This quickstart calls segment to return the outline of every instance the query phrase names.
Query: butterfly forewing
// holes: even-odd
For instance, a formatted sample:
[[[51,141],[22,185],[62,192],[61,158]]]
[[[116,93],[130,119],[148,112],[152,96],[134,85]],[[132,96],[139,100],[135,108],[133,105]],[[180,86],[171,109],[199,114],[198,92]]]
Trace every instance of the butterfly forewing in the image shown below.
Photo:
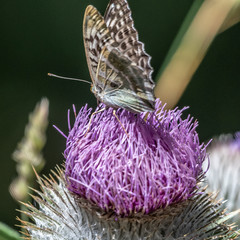
[[[91,5],[86,8],[84,17],[83,26],[83,34],[85,50],[88,66],[93,83],[94,84],[96,84],[96,73],[100,55],[105,45],[114,45],[114,42],[111,36],[103,18],[99,12]]]
[[[134,26],[134,23],[131,15],[131,11],[126,0],[111,0],[105,12],[104,19],[109,30],[111,36],[118,44],[118,49],[123,53],[130,58],[131,61],[135,62],[137,66],[143,69],[143,73],[149,80],[152,84],[153,89],[155,85],[151,79],[151,75],[153,70],[150,64],[151,57],[145,52],[144,48],[144,44],[138,40],[138,34]]]

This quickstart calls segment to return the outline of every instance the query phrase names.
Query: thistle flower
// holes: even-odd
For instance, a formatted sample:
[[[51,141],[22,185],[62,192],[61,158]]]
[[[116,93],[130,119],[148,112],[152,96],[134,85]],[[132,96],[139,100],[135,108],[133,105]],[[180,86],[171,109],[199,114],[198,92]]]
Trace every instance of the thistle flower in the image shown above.
[[[112,109],[105,110],[91,116],[91,110],[86,106],[82,108],[76,117],[74,125],[71,129],[69,117],[69,131],[65,153],[66,161],[64,170],[57,168],[57,181],[52,177],[42,179],[38,177],[42,192],[35,191],[39,196],[33,196],[34,200],[39,204],[39,209],[30,204],[24,204],[30,210],[24,213],[35,220],[35,225],[22,221],[31,239],[77,239],[91,240],[102,239],[136,240],[143,239],[162,239],[166,240],[183,239],[188,240],[199,239],[234,239],[237,235],[226,221],[233,215],[225,215],[220,201],[216,201],[215,196],[205,193],[204,189],[198,190],[198,183],[202,176],[202,163],[206,154],[206,146],[200,143],[196,131],[197,124],[190,116],[184,121],[181,117],[183,110],[166,111],[157,99],[155,113],[147,115],[135,115],[124,110],[117,110],[117,119],[112,113]]]
[[[96,205],[107,212],[112,211],[121,216],[128,216],[134,213],[149,213],[154,211],[159,208],[165,208],[171,204],[183,201],[191,197],[196,187],[198,178],[202,175],[202,163],[205,157],[205,146],[199,143],[198,135],[195,130],[197,126],[197,122],[193,122],[190,116],[185,120],[181,120],[182,110],[165,111],[160,102],[161,101],[157,101],[155,113],[149,115],[144,122],[146,115],[142,114],[137,116],[127,111],[121,109],[116,112],[119,120],[112,114],[113,110],[109,109],[92,117],[91,125],[88,124],[91,113],[91,110],[86,107],[82,108],[77,117],[67,139],[67,146],[64,154],[66,158],[66,171],[65,173],[69,190]],[[101,106],[96,111],[97,111],[105,106]]]
[[[227,200],[225,204],[229,211],[234,211],[240,208],[240,154],[240,132],[237,132],[234,137],[230,134],[226,135],[222,135],[214,140],[207,150],[210,156],[210,166],[209,170],[206,175],[208,186],[209,184],[209,191],[219,191],[219,197]],[[240,213],[235,219],[240,226]]]

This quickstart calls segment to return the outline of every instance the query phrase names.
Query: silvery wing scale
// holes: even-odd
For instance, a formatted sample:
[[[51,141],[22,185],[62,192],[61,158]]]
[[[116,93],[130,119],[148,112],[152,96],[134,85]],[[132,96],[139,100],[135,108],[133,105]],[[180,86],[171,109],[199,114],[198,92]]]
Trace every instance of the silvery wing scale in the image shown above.
[[[88,66],[92,80],[92,85],[91,90],[99,101],[115,109],[122,108],[134,113],[146,112],[154,110],[155,97],[153,91],[155,85],[151,78],[152,68],[150,65],[150,56],[145,52],[143,43],[138,40],[138,34],[134,26],[127,0],[111,0],[103,18],[94,6],[89,6],[86,8],[83,25],[83,32],[85,49]]]

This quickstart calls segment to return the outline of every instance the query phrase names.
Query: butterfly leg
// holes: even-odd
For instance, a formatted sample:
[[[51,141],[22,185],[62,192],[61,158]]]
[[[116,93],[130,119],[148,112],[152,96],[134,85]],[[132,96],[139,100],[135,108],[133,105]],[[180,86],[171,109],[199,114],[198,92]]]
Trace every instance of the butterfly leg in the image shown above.
[[[124,127],[116,114],[116,110],[113,110],[113,114],[116,118],[120,124],[127,136],[128,138],[129,136],[129,135]]]
[[[87,130],[84,136],[85,138],[88,132],[89,132],[92,120],[94,115],[96,115],[96,114],[101,112],[105,110],[107,108],[103,108],[91,114],[90,120],[88,126]]]

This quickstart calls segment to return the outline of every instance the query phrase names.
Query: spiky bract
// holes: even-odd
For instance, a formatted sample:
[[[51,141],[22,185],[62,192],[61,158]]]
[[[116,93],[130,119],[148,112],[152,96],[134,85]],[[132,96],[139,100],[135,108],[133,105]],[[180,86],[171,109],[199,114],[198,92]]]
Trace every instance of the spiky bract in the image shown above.
[[[53,173],[59,178],[57,182],[53,177],[42,179],[38,178],[42,192],[36,191],[39,196],[33,196],[34,200],[39,204],[39,210],[34,206],[29,204],[25,204],[30,211],[25,213],[34,220],[35,224],[22,221],[22,225],[28,232],[29,239],[48,240],[109,240],[113,239],[118,240],[179,240],[235,239],[237,234],[225,222],[227,217],[222,208],[221,202],[217,202],[214,196],[206,193],[202,190],[201,194],[197,194],[193,197],[181,203],[171,205],[164,209],[160,209],[148,215],[140,215],[133,217],[121,218],[109,213],[108,214],[97,207],[71,193],[67,189],[63,171],[58,168],[58,174]]]

